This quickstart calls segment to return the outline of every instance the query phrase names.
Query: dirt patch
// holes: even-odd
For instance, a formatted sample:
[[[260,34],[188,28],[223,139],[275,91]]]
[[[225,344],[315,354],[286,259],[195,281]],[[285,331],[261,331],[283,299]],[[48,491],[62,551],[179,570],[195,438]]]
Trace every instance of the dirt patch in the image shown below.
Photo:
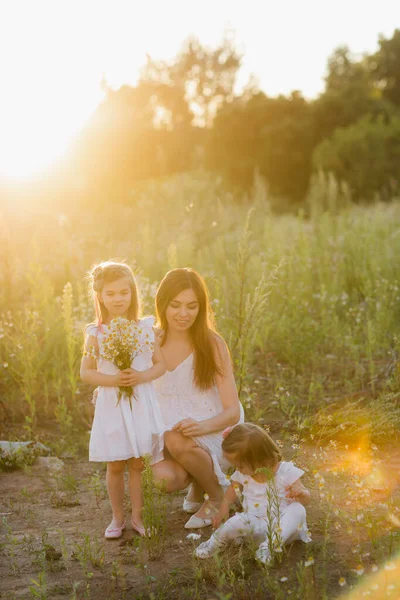
[[[131,598],[209,598],[288,598],[320,598],[320,590],[325,589],[333,599],[342,592],[338,582],[344,576],[347,585],[356,585],[358,565],[362,564],[363,572],[368,573],[375,564],[383,565],[400,545],[395,519],[399,517],[400,451],[377,451],[367,459],[343,448],[320,451],[316,448],[304,447],[296,450],[296,462],[310,467],[304,482],[312,489],[312,501],[307,511],[313,543],[307,546],[298,542],[289,547],[282,564],[276,563],[268,572],[268,579],[252,558],[237,551],[228,553],[218,562],[200,562],[193,560],[193,548],[197,543],[186,538],[188,531],[183,528],[187,515],[181,510],[183,494],[165,497],[168,507],[166,544],[161,558],[150,561],[143,541],[128,527],[120,540],[105,541],[102,534],[110,519],[110,510],[104,487],[104,468],[83,461],[64,460],[64,468],[54,471],[39,464],[22,471],[0,474],[2,530],[0,566],[2,599],[48,598],[52,600],[93,598],[97,600]],[[375,473],[385,478],[367,486],[368,477]],[[202,530],[202,540],[207,539],[211,530]],[[312,556],[311,566],[303,564]],[[308,594],[299,597],[301,588]]]

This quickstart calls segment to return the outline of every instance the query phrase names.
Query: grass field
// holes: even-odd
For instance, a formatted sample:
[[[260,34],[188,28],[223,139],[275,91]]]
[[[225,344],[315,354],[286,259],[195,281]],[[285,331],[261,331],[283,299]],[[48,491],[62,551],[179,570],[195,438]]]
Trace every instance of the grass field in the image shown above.
[[[2,526],[0,553],[2,583],[0,598],[97,598],[279,599],[360,598],[400,598],[400,497],[399,403],[400,285],[400,202],[357,207],[349,202],[346,192],[329,179],[316,179],[305,208],[298,215],[273,215],[266,188],[257,180],[252,195],[239,199],[220,181],[197,172],[140,187],[125,206],[78,206],[73,203],[62,213],[51,208],[3,205],[0,214],[0,387],[1,439],[37,439],[50,446],[63,465],[40,461],[14,471],[0,473]],[[157,502],[163,517],[159,525],[166,534],[156,547],[126,531],[122,541],[106,544],[102,537],[110,512],[105,493],[104,470],[87,462],[88,433],[92,419],[91,390],[78,380],[83,327],[95,316],[86,292],[85,274],[94,262],[110,258],[123,258],[135,268],[145,314],[154,313],[153,302],[158,283],[168,269],[178,266],[194,266],[208,281],[218,327],[231,348],[237,381],[247,420],[265,425],[284,448],[285,456],[306,468],[305,483],[313,493],[307,521],[314,541],[306,547],[296,543],[269,570],[261,570],[246,548],[199,565],[191,556],[197,541],[187,540],[180,496],[148,495],[146,502]]]

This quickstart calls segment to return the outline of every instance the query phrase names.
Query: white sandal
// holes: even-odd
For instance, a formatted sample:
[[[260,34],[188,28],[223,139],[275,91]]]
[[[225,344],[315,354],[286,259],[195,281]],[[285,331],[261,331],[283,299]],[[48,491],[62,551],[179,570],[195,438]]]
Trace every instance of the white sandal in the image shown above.
[[[184,528],[189,529],[198,529],[208,527],[212,524],[212,519],[208,518],[204,518],[198,517],[193,514],[184,526]]]
[[[185,496],[182,507],[184,512],[191,514],[193,514],[197,512],[201,507],[202,506],[202,502],[191,501],[187,499],[187,496]]]

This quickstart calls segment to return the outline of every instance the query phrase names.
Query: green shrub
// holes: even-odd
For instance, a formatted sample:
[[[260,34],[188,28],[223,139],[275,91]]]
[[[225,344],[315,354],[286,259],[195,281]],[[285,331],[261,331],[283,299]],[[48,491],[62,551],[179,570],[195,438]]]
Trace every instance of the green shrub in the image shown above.
[[[348,127],[336,129],[331,138],[323,141],[315,150],[313,156],[313,165],[315,169],[333,173],[337,179],[348,182],[355,198],[372,199],[378,194],[387,199],[400,192],[400,117],[394,117],[387,122],[381,118],[374,121],[367,117],[362,119],[357,123]]]

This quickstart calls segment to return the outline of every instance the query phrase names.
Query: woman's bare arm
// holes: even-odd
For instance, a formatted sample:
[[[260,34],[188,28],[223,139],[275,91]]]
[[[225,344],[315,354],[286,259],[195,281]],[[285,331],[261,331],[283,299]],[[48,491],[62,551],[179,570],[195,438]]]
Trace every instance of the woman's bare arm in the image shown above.
[[[240,415],[240,405],[229,352],[225,342],[222,338],[215,336],[215,357],[221,373],[216,375],[216,385],[218,389],[223,409],[219,414],[209,419],[202,421],[196,421],[190,418],[181,421],[172,428],[188,436],[199,436],[220,431],[229,426],[235,425],[239,421]]]

